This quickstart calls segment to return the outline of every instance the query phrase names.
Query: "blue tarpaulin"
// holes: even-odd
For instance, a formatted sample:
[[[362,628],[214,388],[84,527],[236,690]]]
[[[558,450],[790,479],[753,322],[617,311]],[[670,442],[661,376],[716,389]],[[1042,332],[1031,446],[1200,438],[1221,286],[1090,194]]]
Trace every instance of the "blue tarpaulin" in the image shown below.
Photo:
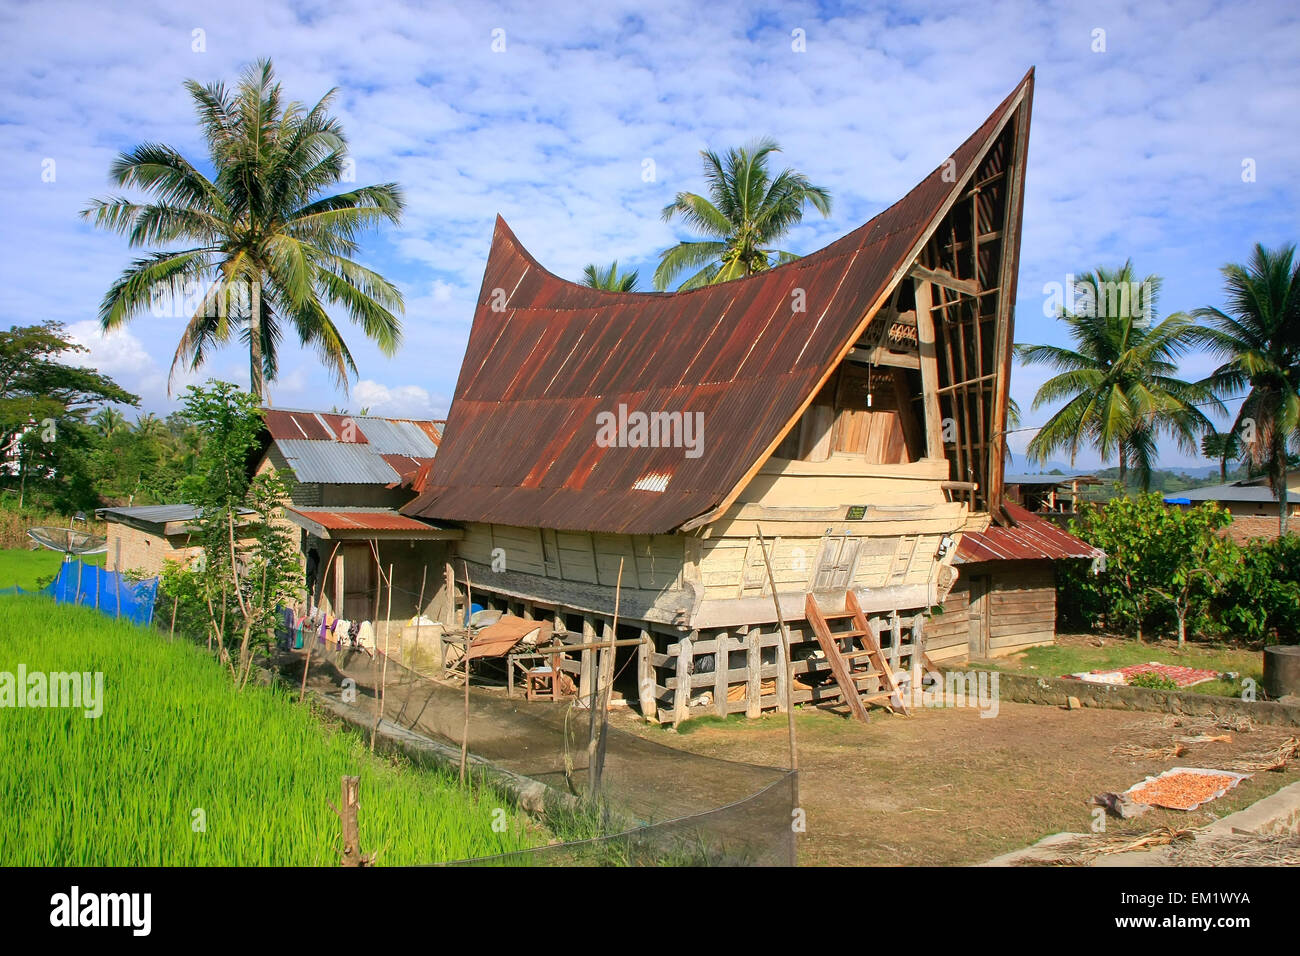
[[[54,598],[56,602],[92,607],[112,616],[121,616],[139,625],[151,624],[159,579],[156,577],[140,581],[130,581],[121,573],[76,561],[65,561],[54,581],[40,592]],[[14,588],[21,594],[23,589]]]

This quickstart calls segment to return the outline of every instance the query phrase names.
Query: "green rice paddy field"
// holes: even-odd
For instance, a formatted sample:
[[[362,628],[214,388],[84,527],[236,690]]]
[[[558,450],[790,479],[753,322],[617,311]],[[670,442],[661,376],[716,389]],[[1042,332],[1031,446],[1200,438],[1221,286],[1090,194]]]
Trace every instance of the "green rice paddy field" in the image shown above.
[[[336,865],[341,847],[339,822],[326,801],[338,804],[341,775],[360,774],[360,845],[382,865],[431,863],[512,851],[545,842],[545,835],[492,790],[465,791],[450,776],[371,755],[357,733],[324,724],[283,689],[255,686],[236,692],[228,674],[199,647],[82,608],[58,606],[36,596],[0,596],[0,865]],[[28,672],[103,672],[103,713],[88,719],[82,709],[16,707],[4,695],[5,674],[17,674],[20,663]]]
[[[12,549],[0,549],[0,589],[18,586],[26,590],[34,590],[57,575],[64,555],[50,550]],[[84,563],[105,566],[105,554],[88,555],[82,559]]]

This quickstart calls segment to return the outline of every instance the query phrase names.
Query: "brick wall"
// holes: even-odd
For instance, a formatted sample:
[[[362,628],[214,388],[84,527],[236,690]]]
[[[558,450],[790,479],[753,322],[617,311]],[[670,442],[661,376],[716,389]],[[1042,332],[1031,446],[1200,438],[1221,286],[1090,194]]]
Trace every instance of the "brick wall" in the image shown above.
[[[108,549],[106,557],[106,565],[109,570],[137,570],[149,576],[160,574],[166,560],[184,562],[200,553],[200,549],[189,544],[189,536],[184,534],[168,536],[152,533],[117,522],[109,522],[107,531]]]
[[[1245,543],[1253,538],[1275,539],[1278,535],[1279,527],[1279,519],[1277,515],[1234,515],[1233,521],[1223,532],[1239,543]],[[1288,519],[1289,526],[1294,522],[1300,525],[1300,516],[1293,516]]]

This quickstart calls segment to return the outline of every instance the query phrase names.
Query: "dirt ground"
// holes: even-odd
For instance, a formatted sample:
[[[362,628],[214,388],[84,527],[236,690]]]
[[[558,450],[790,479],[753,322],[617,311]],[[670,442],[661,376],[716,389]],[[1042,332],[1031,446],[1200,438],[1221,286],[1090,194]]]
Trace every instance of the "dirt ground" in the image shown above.
[[[807,814],[807,833],[799,840],[802,865],[942,865],[979,863],[1059,831],[1089,832],[1094,818],[1087,800],[1097,793],[1122,791],[1146,777],[1176,766],[1217,768],[1232,760],[1275,749],[1296,730],[1259,726],[1249,732],[1211,731],[1216,735],[1230,733],[1231,742],[1190,743],[1181,757],[1155,760],[1111,754],[1114,748],[1130,743],[1152,748],[1170,746],[1176,737],[1198,735],[1204,729],[1174,725],[1196,719],[1100,709],[1076,710],[1003,702],[996,717],[982,719],[974,708],[926,709],[904,718],[873,709],[868,726],[827,710],[801,710],[797,716],[801,802]],[[628,711],[610,716],[612,724],[662,743],[709,756],[781,766],[789,760],[786,716],[700,724],[687,733],[644,724]],[[1107,819],[1107,833],[1142,833],[1159,826],[1197,826],[1234,812],[1300,778],[1300,768],[1295,761],[1285,772],[1258,773],[1219,799],[1189,813],[1155,809],[1134,820]]]

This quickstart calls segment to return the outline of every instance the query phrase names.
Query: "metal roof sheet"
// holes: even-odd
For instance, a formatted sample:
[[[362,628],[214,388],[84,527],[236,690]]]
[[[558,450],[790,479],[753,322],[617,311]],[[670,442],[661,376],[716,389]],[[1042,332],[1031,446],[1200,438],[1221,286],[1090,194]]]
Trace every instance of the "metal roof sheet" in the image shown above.
[[[1016,522],[1014,526],[1004,527],[993,524],[984,532],[963,532],[953,563],[961,564],[1006,560],[1093,558],[1102,556],[1104,551],[1088,544],[1056,525],[1015,504],[1005,503],[1006,513]]]
[[[388,484],[398,481],[400,476],[381,456],[373,451],[373,446],[326,441],[293,439],[279,439],[276,444],[298,481],[344,484]]]
[[[125,507],[108,507],[97,509],[98,514],[112,515],[144,522],[162,524],[177,521],[191,521],[196,519],[199,513],[196,506],[187,504],[170,504],[164,505]]]
[[[402,510],[423,517],[621,533],[666,533],[719,505],[775,442],[841,354],[849,348],[876,303],[903,277],[921,243],[1019,108],[1027,109],[1032,90],[1032,71],[969,139],[904,198],[861,227],[813,254],[756,276],[681,293],[610,293],[563,280],[540,267],[499,216],[443,441],[419,496]],[[686,457],[684,448],[599,444],[596,415],[620,410],[694,417],[704,428],[699,456]],[[635,487],[648,474],[671,476],[662,492]],[[803,301],[807,311],[793,312],[793,301]]]
[[[1103,484],[1102,480],[1090,474],[1055,475],[1043,474],[1004,474],[1004,485],[1026,485],[1054,485],[1067,484],[1076,481],[1086,484]]]
[[[1184,498],[1194,502],[1215,501],[1233,501],[1263,503],[1277,503],[1278,497],[1267,485],[1230,483],[1186,490],[1171,494],[1172,497]]]
[[[333,441],[335,436],[316,412],[267,408],[263,410],[266,426],[273,439],[297,439]]]
[[[424,458],[436,456],[438,446],[433,442],[425,431],[412,421],[394,420],[372,417],[358,417],[355,421],[364,432],[369,443],[377,454],[399,454]]]
[[[337,509],[322,510],[299,508],[291,508],[294,512],[330,530],[357,531],[427,531],[437,530],[428,523],[404,516],[391,509]]]

